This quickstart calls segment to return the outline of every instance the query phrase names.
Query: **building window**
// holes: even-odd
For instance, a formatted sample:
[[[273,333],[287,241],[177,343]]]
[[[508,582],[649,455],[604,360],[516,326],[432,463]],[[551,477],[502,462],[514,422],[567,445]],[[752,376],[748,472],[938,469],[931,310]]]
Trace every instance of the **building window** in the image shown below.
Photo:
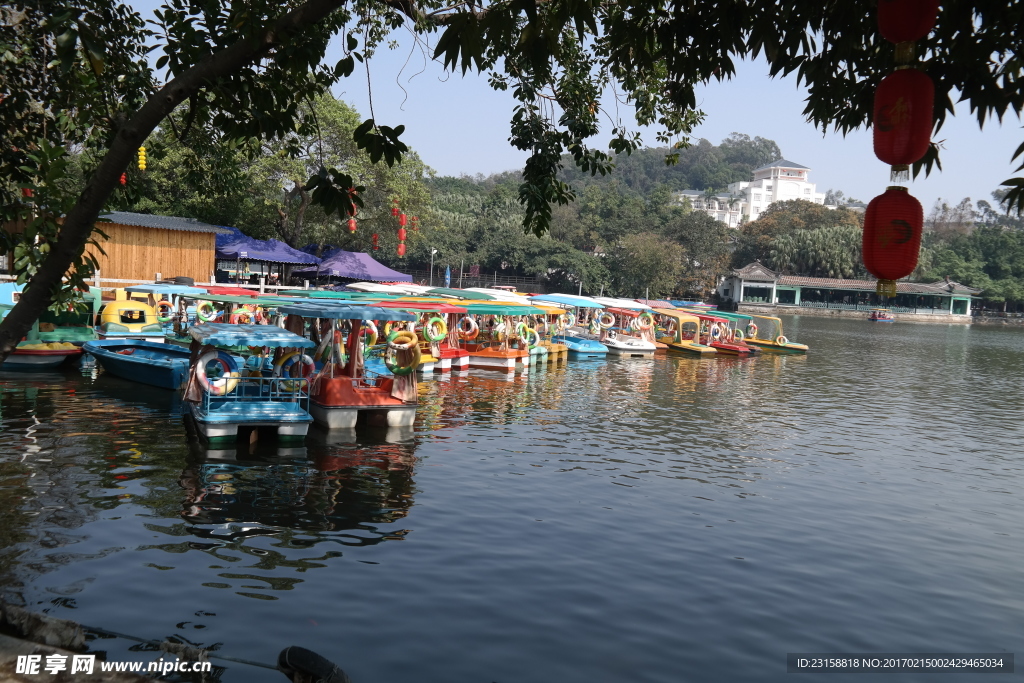
[[[717,219],[718,220],[724,222],[726,221],[726,215],[723,213],[719,213]]]
[[[761,196],[759,193],[755,193],[754,195],[753,193],[753,201],[759,201],[761,200]]]
[[[811,193],[811,192],[810,188],[805,188],[804,190],[804,194],[806,195],[810,195]]]

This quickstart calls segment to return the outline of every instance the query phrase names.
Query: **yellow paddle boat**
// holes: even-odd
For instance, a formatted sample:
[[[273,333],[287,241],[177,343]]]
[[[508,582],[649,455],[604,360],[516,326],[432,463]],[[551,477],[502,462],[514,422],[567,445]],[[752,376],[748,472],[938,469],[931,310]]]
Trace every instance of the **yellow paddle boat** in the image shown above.
[[[660,316],[663,325],[658,327],[656,336],[658,342],[665,344],[670,351],[675,351],[702,357],[711,357],[717,354],[717,350],[713,347],[699,343],[699,336],[701,323],[699,318],[695,315],[678,309],[669,309],[657,308],[653,311]]]
[[[789,354],[806,354],[809,346],[788,340],[784,334],[781,320],[776,317],[751,314],[753,321],[746,326],[744,341],[748,344],[754,345],[766,352]]]

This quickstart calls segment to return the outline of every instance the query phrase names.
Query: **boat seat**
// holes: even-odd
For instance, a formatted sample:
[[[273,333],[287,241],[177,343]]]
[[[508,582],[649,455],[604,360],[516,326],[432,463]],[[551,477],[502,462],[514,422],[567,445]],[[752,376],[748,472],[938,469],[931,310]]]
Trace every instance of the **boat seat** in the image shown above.
[[[211,400],[209,412],[203,415],[205,420],[211,422],[247,423],[268,422],[310,421],[309,415],[297,402],[277,401],[223,401],[215,399]]]

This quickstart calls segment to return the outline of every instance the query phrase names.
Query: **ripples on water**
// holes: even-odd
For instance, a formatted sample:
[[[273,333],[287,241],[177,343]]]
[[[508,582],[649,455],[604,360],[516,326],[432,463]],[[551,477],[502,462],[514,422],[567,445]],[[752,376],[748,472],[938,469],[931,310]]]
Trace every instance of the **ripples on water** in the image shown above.
[[[811,344],[811,355],[746,360],[669,358],[573,363],[508,380],[485,372],[423,382],[416,428],[312,435],[303,448],[277,450],[270,444],[208,451],[188,433],[173,395],[86,370],[64,375],[4,375],[0,405],[0,570],[6,597],[66,618],[147,638],[173,638],[267,663],[287,644],[302,644],[337,660],[357,681],[615,681],[784,680],[786,652],[1022,651],[1020,398],[1024,336],[1022,330],[797,318],[786,324],[789,337]],[[91,646],[114,659],[153,659],[127,640],[95,639]],[[284,681],[272,672],[233,665],[216,673],[224,681]]]

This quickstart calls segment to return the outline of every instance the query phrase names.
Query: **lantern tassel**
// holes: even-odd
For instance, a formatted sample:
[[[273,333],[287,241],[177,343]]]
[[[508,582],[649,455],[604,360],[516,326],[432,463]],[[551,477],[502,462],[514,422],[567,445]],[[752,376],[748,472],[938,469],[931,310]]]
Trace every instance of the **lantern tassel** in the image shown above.
[[[895,280],[879,279],[876,284],[876,294],[879,296],[889,298],[894,298],[897,294],[897,284]]]
[[[906,164],[902,164],[898,165],[891,165],[890,182],[897,184],[901,184],[909,182],[910,178],[910,166]]]
[[[910,41],[896,43],[894,52],[896,64],[901,65],[907,65],[914,61],[916,56],[915,51],[915,43]]]

